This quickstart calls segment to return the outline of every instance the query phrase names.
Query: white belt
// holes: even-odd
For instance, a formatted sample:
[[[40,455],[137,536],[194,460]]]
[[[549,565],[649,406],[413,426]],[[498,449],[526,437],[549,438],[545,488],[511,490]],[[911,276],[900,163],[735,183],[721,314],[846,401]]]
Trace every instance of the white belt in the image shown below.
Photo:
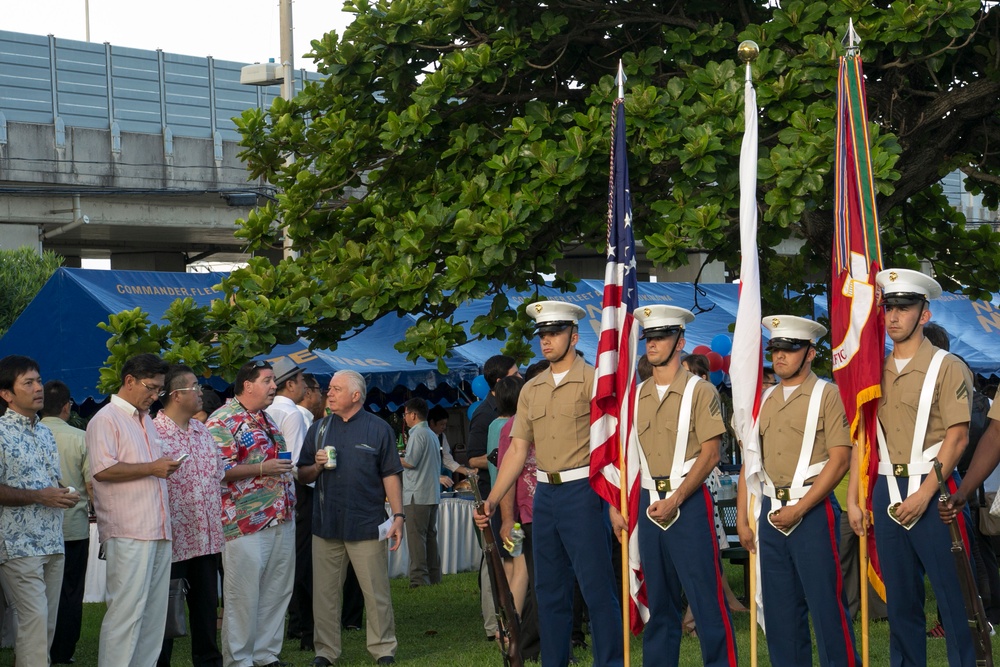
[[[539,482],[556,485],[589,478],[589,467],[580,467],[577,468],[551,473],[540,470],[536,470],[536,478]]]
[[[652,478],[646,475],[641,475],[640,482],[642,488],[652,492],[663,493],[670,494],[678,489],[686,477],[686,475],[677,478],[669,477]]]
[[[890,462],[879,462],[878,467],[878,474],[884,476],[902,477],[921,476],[929,474],[934,469],[934,461],[920,461],[903,464],[893,464]],[[940,442],[939,444],[927,450],[927,455],[935,456],[940,448]]]
[[[811,484],[803,486],[793,487],[776,487],[767,478],[763,482],[763,488],[764,494],[773,500],[777,500],[792,504],[805,496],[811,488]]]

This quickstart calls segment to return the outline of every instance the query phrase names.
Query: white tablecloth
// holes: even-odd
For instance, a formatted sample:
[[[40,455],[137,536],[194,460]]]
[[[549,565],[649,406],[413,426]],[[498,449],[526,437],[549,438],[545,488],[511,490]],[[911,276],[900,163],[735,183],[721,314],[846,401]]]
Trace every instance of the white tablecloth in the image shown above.
[[[438,541],[441,558],[442,574],[451,574],[459,572],[478,570],[482,552],[477,539],[473,521],[473,501],[456,498],[442,498],[438,513]],[[398,550],[389,553],[389,573],[391,578],[407,576],[409,564],[407,547],[404,529],[404,539]]]
[[[96,523],[90,523],[89,557],[85,583],[84,603],[107,602],[106,587],[106,561],[99,559],[99,544],[98,531]]]
[[[456,498],[446,498],[441,501],[438,513],[438,541],[441,554],[442,574],[478,570],[482,551],[477,540],[473,522],[473,501]],[[84,596],[84,602],[106,602],[106,562],[98,558],[99,547],[96,523],[90,525],[90,549]],[[404,539],[398,550],[389,554],[389,577],[407,576],[409,562],[404,530]]]

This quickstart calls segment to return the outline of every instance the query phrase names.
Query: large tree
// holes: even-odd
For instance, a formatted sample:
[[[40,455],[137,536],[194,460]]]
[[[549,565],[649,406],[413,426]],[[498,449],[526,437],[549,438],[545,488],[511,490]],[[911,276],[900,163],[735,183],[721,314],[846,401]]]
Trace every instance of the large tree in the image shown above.
[[[249,110],[238,120],[251,178],[264,177],[280,191],[275,200],[250,214],[237,233],[255,250],[273,246],[287,233],[301,257],[273,266],[258,258],[223,282],[226,296],[207,311],[176,303],[171,326],[151,336],[175,358],[230,373],[239,362],[295,335],[298,326],[320,347],[334,346],[347,332],[392,311],[423,314],[399,349],[433,359],[466,340],[465,328],[450,317],[465,299],[494,295],[492,312],[472,323],[472,334],[499,338],[511,333],[508,349],[523,355],[522,323],[501,288],[531,289],[570,248],[604,245],[611,105],[618,59],[625,63],[631,181],[636,230],[649,259],[669,269],[684,264],[692,252],[738,266],[738,162],[742,128],[742,67],[734,58],[739,41],[752,38],[762,49],[754,68],[760,111],[760,246],[766,299],[827,275],[831,242],[837,57],[851,17],[862,39],[885,262],[910,266],[929,259],[945,287],[979,294],[1000,288],[999,236],[986,226],[969,226],[944,197],[938,180],[957,168],[967,173],[969,186],[995,205],[1000,189],[998,102],[1000,98],[1000,10],[973,0],[781,2],[742,0],[555,0],[543,4],[518,0],[347,0],[356,18],[342,37],[332,33],[312,43],[312,56],[325,79],[265,111]],[[136,313],[112,325],[119,362],[134,341],[150,335]],[[780,256],[772,249],[788,237],[805,241],[798,256]]]

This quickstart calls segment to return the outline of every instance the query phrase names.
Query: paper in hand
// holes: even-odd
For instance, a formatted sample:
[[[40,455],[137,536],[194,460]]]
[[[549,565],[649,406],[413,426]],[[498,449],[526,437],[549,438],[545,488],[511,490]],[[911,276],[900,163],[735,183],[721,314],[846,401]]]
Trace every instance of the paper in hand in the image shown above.
[[[393,523],[393,518],[389,518],[378,526],[378,540],[382,541],[387,539]]]

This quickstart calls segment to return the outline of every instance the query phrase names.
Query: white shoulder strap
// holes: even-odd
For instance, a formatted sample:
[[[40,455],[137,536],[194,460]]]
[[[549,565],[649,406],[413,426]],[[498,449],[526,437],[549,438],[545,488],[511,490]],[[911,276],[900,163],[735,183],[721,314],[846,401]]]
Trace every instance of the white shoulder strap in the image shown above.
[[[638,437],[637,429],[634,425],[631,431],[634,438],[634,447],[632,448],[638,456],[640,466],[640,474],[650,476],[648,461],[644,453],[641,442]],[[648,382],[652,382],[652,378],[648,378],[637,386],[635,396],[635,402],[634,415],[638,418],[639,408],[639,397],[643,386]],[[653,388],[655,392],[655,385]]]
[[[819,472],[822,468],[825,461],[815,466],[810,466],[810,462],[813,452],[817,425],[824,391],[828,383],[824,380],[817,379],[812,391],[809,403],[802,442],[799,456],[791,484],[792,489],[804,486],[805,480]]]
[[[926,462],[928,456],[935,456],[940,445],[930,448],[925,452],[923,447],[933,400],[934,391],[943,361],[949,352],[939,349],[934,355],[928,367],[921,389],[910,452],[909,464],[915,468],[918,463]],[[886,438],[880,420],[877,425],[877,434],[880,462],[887,468],[891,465]],[[911,474],[908,479],[907,490],[907,497],[917,491],[921,482],[921,474]],[[891,504],[896,504],[902,500],[897,486],[891,478],[888,485]]]
[[[923,460],[924,440],[926,435],[935,388],[942,363],[948,352],[940,349],[934,355],[928,367],[922,387],[914,427],[913,439],[911,445],[910,461],[915,462]]]
[[[685,465],[687,445],[690,430],[693,396],[699,378],[693,375],[687,380],[679,409],[678,424],[670,474],[672,480],[680,479],[691,467]]]

